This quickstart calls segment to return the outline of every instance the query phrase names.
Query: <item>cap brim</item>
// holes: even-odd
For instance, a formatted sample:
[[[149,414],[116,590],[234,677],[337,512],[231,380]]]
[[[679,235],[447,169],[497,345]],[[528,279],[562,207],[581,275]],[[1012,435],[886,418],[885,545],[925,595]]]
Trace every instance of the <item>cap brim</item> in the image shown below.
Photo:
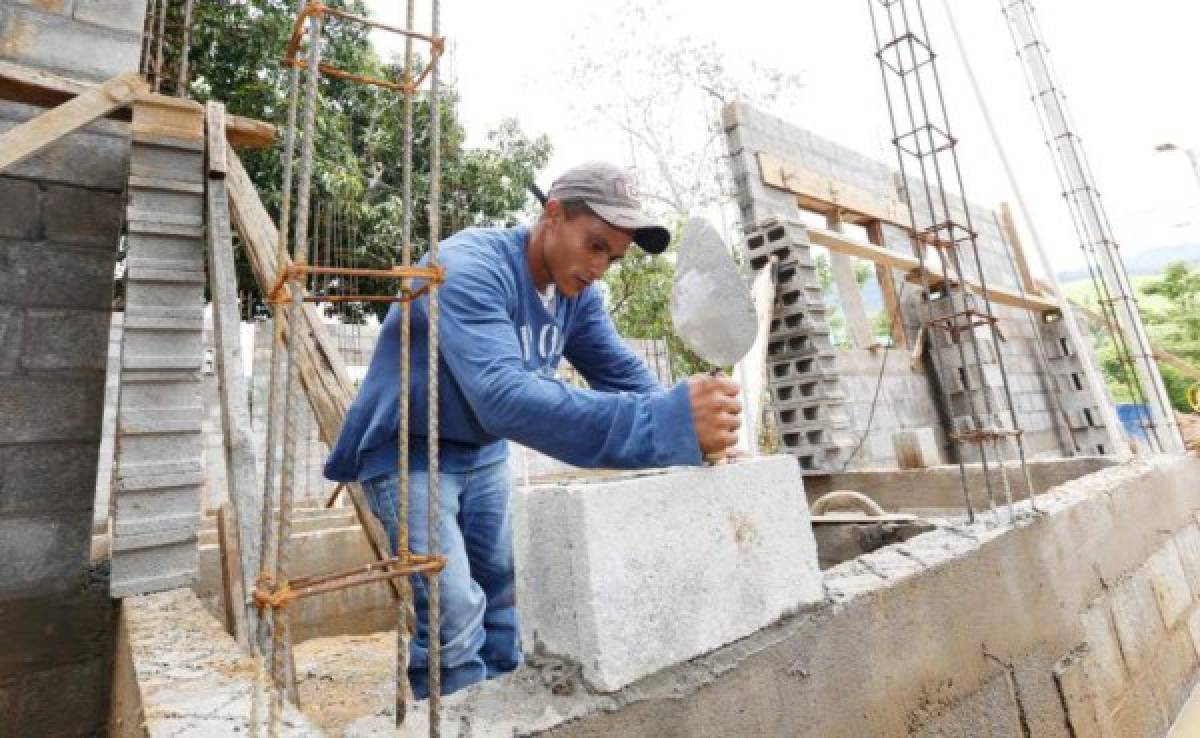
[[[634,232],[633,240],[642,250],[652,254],[662,253],[669,245],[671,237],[670,232],[664,227],[656,223],[640,210],[586,201],[590,209],[599,217],[612,226]]]

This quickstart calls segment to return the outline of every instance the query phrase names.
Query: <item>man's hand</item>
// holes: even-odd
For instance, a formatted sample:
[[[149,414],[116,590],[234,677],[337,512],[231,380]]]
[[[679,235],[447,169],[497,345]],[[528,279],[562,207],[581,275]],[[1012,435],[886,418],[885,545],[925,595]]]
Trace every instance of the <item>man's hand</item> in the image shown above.
[[[704,455],[720,455],[736,443],[740,422],[741,405],[737,398],[739,389],[737,384],[724,376],[696,375],[688,379],[689,398],[699,447]]]

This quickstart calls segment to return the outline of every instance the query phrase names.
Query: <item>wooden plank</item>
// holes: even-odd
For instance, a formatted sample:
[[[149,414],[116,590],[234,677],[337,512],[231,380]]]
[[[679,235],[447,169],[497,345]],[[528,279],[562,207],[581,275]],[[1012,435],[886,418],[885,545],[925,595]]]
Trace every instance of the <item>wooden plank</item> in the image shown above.
[[[245,647],[249,647],[251,635],[255,626],[246,620],[246,609],[242,604],[246,602],[244,579],[242,575],[244,561],[240,547],[237,520],[230,501],[226,500],[220,507],[216,517],[218,546],[222,591],[222,608],[227,632]]]
[[[262,510],[261,492],[256,473],[256,451],[247,402],[248,396],[244,380],[236,270],[227,192],[223,178],[209,178],[206,203],[208,245],[207,254],[213,313],[214,363],[217,371],[226,467],[227,496],[239,553],[228,565],[240,581],[243,594],[253,591],[262,553],[262,543],[259,539]],[[225,150],[223,105],[216,103],[208,106],[210,132],[208,142]],[[239,639],[245,646],[257,629],[258,609],[243,596],[239,621],[245,625],[239,632]]]
[[[31,68],[8,61],[0,60],[0,99],[7,100],[49,108],[58,106],[93,88],[94,84]],[[236,147],[265,148],[273,144],[276,130],[274,124],[241,116],[226,114],[226,132],[228,142]],[[128,121],[132,119],[131,111],[123,107],[117,107],[106,116],[117,120]],[[157,97],[165,97],[148,92],[148,87],[145,94]]]
[[[135,72],[113,78],[77,97],[11,129],[0,136],[0,172],[34,155],[55,141],[104,116],[115,109],[129,104],[146,85]]]
[[[1002,231],[1012,254],[1020,282],[1025,291],[1032,294],[1040,291],[1032,275],[1010,206],[1006,202],[1000,204],[999,218]]]
[[[227,172],[225,137],[225,109],[222,103],[215,101],[210,101],[206,107],[206,128],[208,176],[212,178],[224,179]]]
[[[895,347],[907,346],[907,337],[902,313],[900,309],[899,296],[892,269],[879,263],[875,263],[876,277],[880,285],[885,309],[890,318],[891,326],[891,336]],[[870,244],[881,248],[886,248],[881,221],[876,220],[865,225]]]
[[[302,314],[304,323],[297,329],[296,344],[297,366],[323,442],[330,446],[334,444],[354,394],[353,384],[315,306],[305,303]],[[227,149],[228,171],[226,181],[232,214],[250,265],[261,288],[267,292],[274,283],[278,270],[276,259],[278,234],[238,156],[232,149]],[[390,543],[384,529],[368,507],[360,485],[352,482],[346,488],[369,543],[376,556],[381,560],[390,557]],[[389,580],[395,597],[401,597],[402,584],[395,580]]]
[[[203,141],[205,127],[203,106],[189,100],[148,93],[139,95],[133,106],[133,120],[132,129],[134,136],[158,136],[189,141]]]
[[[808,229],[810,241],[834,251],[848,254],[908,273],[909,282],[919,283],[919,261],[914,257],[884,248],[858,241],[848,236],[824,229]],[[1057,302],[1051,299],[1031,294],[1022,296],[1019,292],[989,286],[988,295],[992,303],[1042,312],[1059,310]],[[944,277],[938,268],[930,264],[926,264],[931,283],[938,284],[944,281]],[[983,290],[977,282],[967,281],[965,286],[968,291],[981,295]]]
[[[880,220],[907,228],[911,225],[907,206],[896,200],[882,197],[855,186],[839,182],[790,162],[786,162],[774,155],[766,152],[758,152],[756,156],[762,181],[769,186],[790,192],[796,196],[801,207],[821,213],[828,213],[834,208],[842,210],[842,221],[857,224]]]
[[[1151,351],[1155,359],[1167,364],[1191,379],[1200,381],[1200,367],[1196,366],[1179,356],[1165,349],[1160,345],[1151,340]],[[1070,305],[1072,309],[1079,312],[1091,323],[1102,327],[1106,324],[1103,316],[1089,308],[1072,301]]]

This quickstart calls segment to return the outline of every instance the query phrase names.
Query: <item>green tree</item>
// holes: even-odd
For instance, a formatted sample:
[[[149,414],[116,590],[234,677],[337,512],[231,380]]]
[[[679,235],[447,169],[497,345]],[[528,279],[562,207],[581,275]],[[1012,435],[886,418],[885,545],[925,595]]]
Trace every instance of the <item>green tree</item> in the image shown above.
[[[384,266],[398,258],[404,204],[402,199],[403,97],[398,92],[324,76],[316,119],[313,195],[314,215],[337,213],[341,228],[351,231],[344,239],[349,259],[358,266]],[[192,35],[192,96],[199,100],[223,100],[229,112],[272,122],[279,127],[281,140],[287,116],[290,70],[281,63],[296,11],[292,0],[197,0]],[[455,90],[444,85],[440,103],[443,196],[440,207],[443,237],[463,227],[511,222],[525,201],[527,187],[548,160],[552,147],[545,137],[529,138],[514,121],[506,121],[490,134],[487,147],[467,148]],[[396,80],[402,78],[402,60],[380,60],[361,25],[330,19],[323,34],[323,59],[334,66],[357,74]],[[414,107],[413,256],[418,259],[428,247],[430,107],[428,95],[418,94]],[[277,218],[281,196],[281,146],[240,154],[268,210]],[[327,4],[367,16],[362,0],[332,0]],[[362,280],[362,293],[390,293],[396,286]],[[246,264],[239,264],[239,283],[259,294]],[[314,222],[310,230],[315,233],[333,232],[332,222]],[[370,305],[381,316],[387,303]]]

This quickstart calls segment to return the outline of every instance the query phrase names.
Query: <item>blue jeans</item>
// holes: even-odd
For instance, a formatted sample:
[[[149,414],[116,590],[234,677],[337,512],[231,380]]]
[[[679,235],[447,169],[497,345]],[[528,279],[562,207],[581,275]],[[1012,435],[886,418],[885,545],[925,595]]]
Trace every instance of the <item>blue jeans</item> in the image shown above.
[[[440,573],[442,694],[449,694],[480,681],[515,670],[521,661],[515,602],[515,583],[509,502],[512,488],[511,475],[507,462],[503,461],[476,470],[460,473],[440,473],[439,549],[447,558],[446,568]],[[428,697],[428,589],[423,576],[412,576],[417,626],[410,648],[409,678],[416,698]],[[391,474],[362,482],[368,503],[387,531],[394,552],[398,545],[398,474]],[[412,552],[428,553],[428,474],[424,471],[410,472],[409,540]]]

